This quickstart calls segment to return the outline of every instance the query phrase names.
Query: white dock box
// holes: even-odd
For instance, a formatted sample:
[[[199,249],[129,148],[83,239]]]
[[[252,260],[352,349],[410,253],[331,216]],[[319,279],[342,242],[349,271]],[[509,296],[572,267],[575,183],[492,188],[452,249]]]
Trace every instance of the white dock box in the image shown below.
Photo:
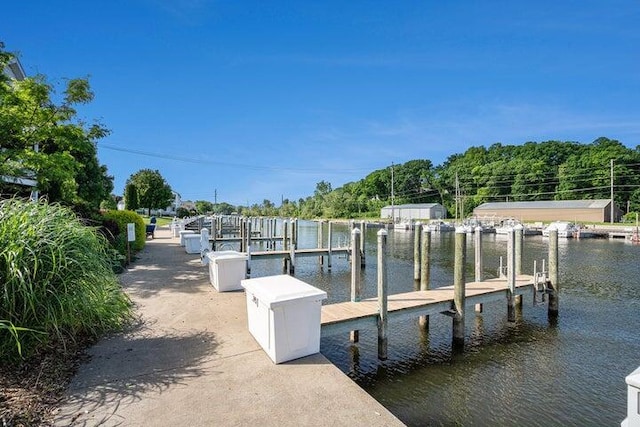
[[[180,223],[178,222],[172,222],[170,227],[174,238],[180,237],[180,233],[179,233],[182,229],[182,227]]]
[[[299,358],[319,352],[320,345],[321,319],[321,301],[327,298],[327,293],[289,275],[274,276],[243,280],[242,285],[246,291],[249,330],[275,364]]]
[[[215,251],[206,253],[208,260],[210,278],[210,282],[218,292],[238,290],[242,289],[241,282],[246,277],[246,261],[249,259],[247,254],[235,251]]]
[[[201,250],[200,240],[201,238],[200,234],[191,233],[193,234],[186,234],[182,236],[186,253],[191,254],[200,254]]]
[[[180,244],[181,246],[185,246],[185,236],[194,234],[196,233],[192,230],[180,230],[179,232],[180,240]]]
[[[621,424],[622,427],[629,427],[640,426],[640,367],[626,377],[627,389],[627,417]]]

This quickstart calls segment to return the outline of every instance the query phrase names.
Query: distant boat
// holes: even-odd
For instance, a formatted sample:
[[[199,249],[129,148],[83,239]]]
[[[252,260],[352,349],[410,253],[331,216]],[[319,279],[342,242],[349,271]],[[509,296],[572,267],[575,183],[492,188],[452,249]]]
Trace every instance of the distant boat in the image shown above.
[[[549,228],[553,226],[557,229],[558,233],[558,238],[571,238],[576,237],[580,229],[574,223],[561,221],[555,221],[548,226],[543,229],[542,234],[543,236],[548,237],[549,235]],[[586,237],[585,235],[581,237]]]
[[[410,222],[402,221],[404,222],[394,223],[393,229],[394,227],[394,230],[403,231],[411,231],[413,228],[413,224]]]
[[[449,223],[441,221],[434,221],[436,222],[431,222],[428,226],[431,232],[446,232],[455,231],[455,226]]]
[[[508,219],[501,221],[501,225],[495,227],[495,233],[501,235],[507,235],[511,229],[517,225],[521,225],[523,228],[523,236],[529,235],[533,235],[541,233],[540,232],[530,228],[523,224],[519,221],[515,219]]]
[[[456,231],[465,232],[463,233],[469,234],[473,234],[474,232],[474,228],[472,225],[466,224],[460,224],[462,225],[456,226]]]

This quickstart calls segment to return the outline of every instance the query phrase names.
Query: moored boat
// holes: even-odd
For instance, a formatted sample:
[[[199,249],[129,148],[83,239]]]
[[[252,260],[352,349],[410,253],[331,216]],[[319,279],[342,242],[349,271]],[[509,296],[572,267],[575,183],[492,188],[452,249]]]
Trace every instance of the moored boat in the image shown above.
[[[579,230],[579,229],[574,223],[563,221],[555,221],[548,226],[543,229],[542,234],[543,236],[548,237],[549,235],[549,229],[554,226],[558,232],[558,238],[571,238],[575,237]]]

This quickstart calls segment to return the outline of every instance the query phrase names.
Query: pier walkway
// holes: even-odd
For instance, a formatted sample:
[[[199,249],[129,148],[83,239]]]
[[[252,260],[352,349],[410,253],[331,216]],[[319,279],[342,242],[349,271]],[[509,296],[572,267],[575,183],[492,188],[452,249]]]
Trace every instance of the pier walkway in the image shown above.
[[[219,293],[210,285],[207,266],[201,266],[199,258],[187,254],[165,227],[159,227],[154,240],[149,240],[133,266],[121,276],[123,287],[135,304],[138,322],[126,331],[101,340],[89,350],[90,360],[81,366],[69,387],[66,402],[60,406],[56,419],[57,426],[229,426],[262,425],[294,426],[305,425],[336,427],[343,425],[396,426],[403,424],[323,356],[318,354],[275,366],[249,332],[247,326],[246,299],[244,292]]]
[[[454,304],[454,286],[446,286],[424,291],[418,291],[388,295],[388,313],[390,321],[398,320],[425,315],[442,314],[448,315]],[[379,311],[377,298],[371,298],[356,302],[346,302],[327,305],[323,305],[321,313],[322,335],[329,335],[367,328],[376,328]],[[505,310],[507,305],[508,287],[507,280],[498,278],[479,282],[468,282],[465,287],[466,299],[466,306],[473,308],[475,304],[482,304],[494,301],[505,301]],[[516,286],[515,295],[533,295],[534,277],[525,275],[516,276]]]

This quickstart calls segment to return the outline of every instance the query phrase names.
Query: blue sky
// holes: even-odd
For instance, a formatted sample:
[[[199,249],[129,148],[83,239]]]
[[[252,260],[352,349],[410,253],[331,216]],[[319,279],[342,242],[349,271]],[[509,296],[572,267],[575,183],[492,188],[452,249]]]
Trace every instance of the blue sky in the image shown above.
[[[589,142],[603,135],[635,148],[640,140],[640,4],[635,0],[583,1],[220,1],[193,0],[25,1],[4,3],[0,20],[0,37],[8,51],[17,52],[28,75],[42,73],[58,85],[68,78],[89,76],[96,100],[79,111],[88,122],[97,119],[113,131],[109,137],[99,142],[99,158],[115,178],[115,194],[122,194],[127,177],[143,168],[158,169],[175,191],[190,200],[214,200],[243,205],[311,196],[318,181],[327,180],[335,187],[360,179],[373,170],[419,158],[438,164],[473,145],[512,144],[553,139]]]

